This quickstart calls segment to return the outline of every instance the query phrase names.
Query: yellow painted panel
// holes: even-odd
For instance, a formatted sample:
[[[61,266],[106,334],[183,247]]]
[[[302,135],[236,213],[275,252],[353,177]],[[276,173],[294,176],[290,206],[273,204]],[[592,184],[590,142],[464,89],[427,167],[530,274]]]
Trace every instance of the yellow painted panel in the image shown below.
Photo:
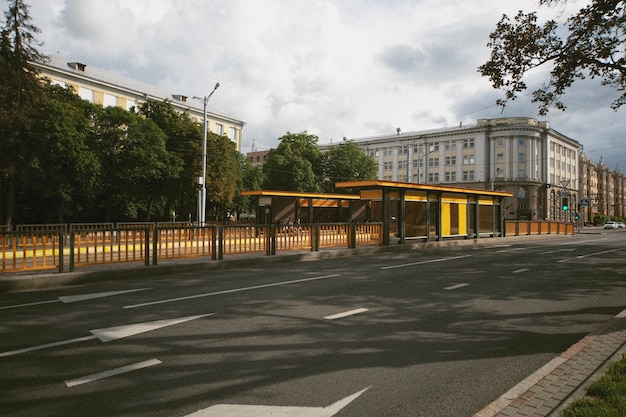
[[[446,195],[442,196],[442,202],[448,203],[467,204],[467,197],[465,196],[460,196],[462,197],[456,196],[444,196]]]
[[[464,235],[468,233],[467,226],[467,211],[470,207],[467,205],[459,205],[458,216],[458,221],[459,233],[460,235]]]
[[[98,105],[103,106],[104,104],[104,92],[102,91],[97,91],[97,89],[94,93],[94,103]]]
[[[421,202],[425,202],[427,201],[426,196],[426,194],[421,195],[415,194],[409,194],[405,195],[405,201]]]
[[[382,200],[382,190],[361,190],[360,195],[362,199]]]
[[[442,231],[442,236],[449,236],[451,232],[451,228],[450,215],[451,213],[450,208],[450,204],[448,203],[442,203],[441,206]]]
[[[479,199],[479,204],[482,205],[493,205],[493,199],[491,198],[482,197],[480,198]]]

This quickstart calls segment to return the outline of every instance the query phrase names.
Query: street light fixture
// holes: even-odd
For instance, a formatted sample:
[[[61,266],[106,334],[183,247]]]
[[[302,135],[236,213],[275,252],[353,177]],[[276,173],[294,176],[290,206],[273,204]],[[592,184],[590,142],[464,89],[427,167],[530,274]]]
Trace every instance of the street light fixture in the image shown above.
[[[206,170],[207,148],[207,132],[208,128],[207,111],[207,106],[210,99],[214,92],[220,87],[219,82],[215,84],[214,88],[208,96],[200,97],[193,97],[203,103],[204,113],[203,130],[202,153],[202,168],[201,177],[198,178],[198,183],[200,187],[198,193],[198,202],[197,206],[198,212],[197,220],[200,225],[204,225],[206,218]]]

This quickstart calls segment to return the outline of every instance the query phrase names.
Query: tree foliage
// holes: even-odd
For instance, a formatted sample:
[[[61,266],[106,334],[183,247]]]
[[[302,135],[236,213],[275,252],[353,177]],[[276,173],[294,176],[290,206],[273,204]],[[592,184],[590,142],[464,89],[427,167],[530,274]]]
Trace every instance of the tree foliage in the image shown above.
[[[69,89],[58,86],[49,86],[48,99],[38,122],[32,131],[32,135],[37,137],[38,146],[29,165],[20,176],[21,187],[18,201],[20,207],[29,209],[31,217],[45,223],[63,223],[66,219],[83,215],[89,208],[88,203],[93,200],[100,175],[100,162],[89,143],[93,137],[92,120],[97,111],[95,106],[83,100]],[[28,204],[33,200],[33,196],[37,196],[37,204]]]
[[[567,37],[563,40],[560,35],[561,29],[553,19],[542,25],[538,24],[538,17],[536,12],[525,13],[521,11],[512,20],[504,14],[490,37],[487,46],[491,48],[491,56],[487,62],[478,68],[481,75],[489,78],[494,88],[504,89],[504,99],[498,99],[498,105],[505,106],[508,100],[515,100],[519,93],[528,89],[523,77],[534,68],[551,65],[549,80],[540,88],[533,91],[532,101],[538,104],[539,115],[545,115],[552,106],[563,111],[566,107],[561,98],[577,79],[583,79],[587,77],[600,79],[602,84],[613,88],[621,95],[612,102],[611,107],[616,110],[626,103],[626,13],[624,0],[592,0],[589,4],[567,19]],[[540,0],[539,5],[549,5],[564,4],[567,0]]]
[[[139,113],[154,122],[166,134],[166,149],[177,161],[182,169],[179,175],[175,178],[166,179],[163,184],[163,190],[165,197],[165,203],[164,212],[169,213],[179,213],[185,215],[195,212],[197,208],[197,179],[201,170],[201,149],[202,133],[200,125],[186,113],[177,112],[169,101],[149,100],[140,106]]]
[[[38,145],[34,136],[27,134],[32,128],[45,100],[45,89],[36,71],[29,63],[36,60],[43,61],[44,57],[37,52],[35,37],[40,30],[30,22],[29,7],[21,0],[10,0],[8,10],[4,13],[5,23],[0,32],[0,196],[0,220],[7,224],[12,221],[19,172],[28,166]]]
[[[324,182],[327,186],[326,191],[331,192],[337,191],[334,186],[335,183],[343,181],[353,181],[373,179],[377,177],[377,164],[375,160],[369,156],[353,142],[348,141],[332,147],[325,153],[326,162],[325,163],[325,176],[329,180]]]
[[[300,133],[288,133],[281,137],[279,146],[269,152],[263,167],[265,176],[264,188],[268,189],[307,192],[322,192],[322,185],[319,179],[323,179],[323,159],[321,153],[317,147],[318,137],[304,131]]]

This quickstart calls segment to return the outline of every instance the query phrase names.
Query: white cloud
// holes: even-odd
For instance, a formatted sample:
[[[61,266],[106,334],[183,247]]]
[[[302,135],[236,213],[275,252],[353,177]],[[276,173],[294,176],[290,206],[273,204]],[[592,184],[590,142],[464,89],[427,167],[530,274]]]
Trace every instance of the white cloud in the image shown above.
[[[38,0],[31,5],[33,23],[41,28],[46,52],[60,52],[69,58],[116,71],[188,96],[205,95],[218,80],[222,86],[211,99],[210,105],[246,122],[242,152],[249,151],[253,138],[257,148],[275,147],[278,138],[288,131],[306,130],[319,136],[320,142],[392,132],[398,127],[405,131],[451,126],[502,115],[494,103],[500,95],[477,73],[477,67],[488,59],[487,37],[503,14],[513,17],[519,10],[537,10],[536,2],[525,0],[477,0],[472,2],[457,0],[386,0],[254,0],[205,1],[181,0]],[[597,161],[602,155],[610,166],[620,163],[626,167],[626,147],[622,147],[624,125],[619,115],[608,108],[614,96],[609,89],[585,82],[579,83],[564,97],[569,109],[564,113],[554,110],[546,118],[553,128],[583,143],[587,151],[593,148],[612,150],[589,155]],[[586,0],[568,0],[564,14],[562,7],[539,9],[540,18],[561,20],[585,4]],[[507,108],[504,115],[538,117],[529,97],[522,97]],[[538,85],[544,81],[540,73],[529,79]]]

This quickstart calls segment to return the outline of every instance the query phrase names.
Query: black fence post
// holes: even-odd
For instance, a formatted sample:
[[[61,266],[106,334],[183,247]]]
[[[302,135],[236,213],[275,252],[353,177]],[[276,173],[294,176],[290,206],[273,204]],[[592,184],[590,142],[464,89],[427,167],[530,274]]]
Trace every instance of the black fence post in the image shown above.
[[[217,259],[219,260],[223,260],[224,237],[224,226],[218,226],[218,248]]]
[[[160,228],[156,224],[153,231],[152,242],[152,265],[157,265],[158,263],[158,244],[159,240]],[[146,252],[147,250],[146,256],[148,256],[149,252],[149,235],[150,234],[146,235]]]
[[[356,224],[354,223],[350,223],[349,226],[349,237],[348,248],[352,249],[356,248]]]
[[[75,245],[75,233],[76,232],[72,231],[69,234],[69,245],[70,249],[69,258],[69,272],[74,272],[74,265],[75,261],[74,257]],[[79,249],[80,251],[80,246]]]
[[[58,239],[59,261],[59,272],[62,273],[64,272],[64,243],[65,235],[62,231],[58,231]]]
[[[145,260],[145,266],[149,266],[150,265],[150,261],[149,257],[150,253],[150,248],[149,244],[150,240],[150,227],[148,227],[144,229],[144,236],[145,254],[144,252]],[[125,231],[126,235],[127,240],[128,238],[128,231]],[[154,259],[156,262],[156,251],[154,255]],[[117,232],[119,236],[119,228]]]

